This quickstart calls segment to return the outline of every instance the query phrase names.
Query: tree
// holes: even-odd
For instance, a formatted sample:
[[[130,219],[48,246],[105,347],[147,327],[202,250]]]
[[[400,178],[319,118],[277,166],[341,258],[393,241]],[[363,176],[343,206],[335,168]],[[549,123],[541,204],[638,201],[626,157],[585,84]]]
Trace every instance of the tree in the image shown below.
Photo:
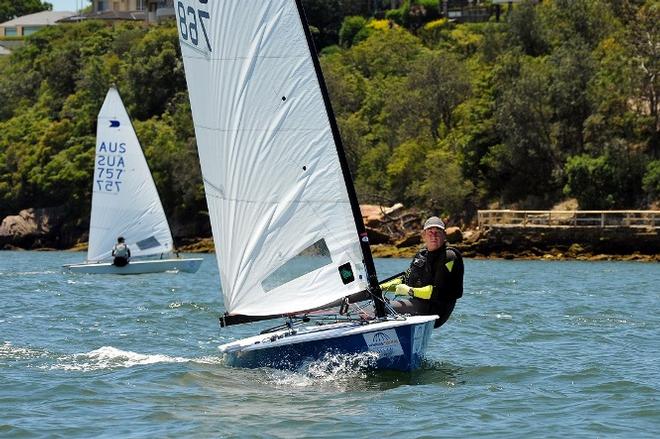
[[[606,153],[597,157],[592,157],[585,154],[570,157],[566,163],[566,170],[567,182],[564,188],[564,193],[577,199],[581,209],[618,209],[633,208],[639,205],[641,198],[642,177],[644,172],[643,157],[638,154],[628,152],[619,145],[613,144],[608,146]],[[652,186],[652,176],[645,182]]]
[[[646,172],[643,178],[643,187],[647,194],[650,200],[656,200],[660,199],[660,160],[654,160],[656,161],[649,162],[646,169]]]
[[[365,31],[367,20],[361,16],[351,16],[345,18],[339,31],[339,44],[343,47],[349,47],[365,38],[369,34]],[[358,34],[361,37],[358,39]]]
[[[46,10],[52,10],[52,4],[38,0],[0,0],[0,23],[3,23],[14,18]]]
[[[646,128],[650,135],[650,151],[656,157],[660,157],[660,24],[660,0],[648,0],[637,12],[633,21],[628,28],[628,36],[629,46],[632,50],[634,62],[637,69],[637,85],[638,93],[642,100],[641,112],[648,114],[649,118]]]
[[[594,74],[594,67],[590,49],[578,39],[574,41],[569,41],[554,50],[549,57],[549,61],[551,68],[549,90],[553,112],[553,136],[556,147],[562,154],[571,153],[575,154],[583,151],[584,143],[583,128],[585,122],[593,110],[592,105],[588,97],[588,86]]]
[[[413,91],[412,110],[417,117],[425,119],[429,121],[431,135],[436,142],[441,137],[441,131],[448,132],[453,128],[453,112],[458,105],[469,97],[470,85],[468,71],[457,57],[450,53],[436,51],[422,54],[412,65],[412,70],[408,78],[408,87]]]
[[[491,148],[483,160],[489,169],[488,174],[490,190],[499,194],[504,202],[522,201],[533,207],[547,204],[554,196],[558,187],[554,177],[554,172],[562,162],[552,144],[552,109],[547,91],[547,85],[550,81],[550,72],[544,59],[524,57],[519,60],[511,60],[515,64],[504,67],[497,86],[501,93],[497,100],[497,109],[495,113],[496,127],[502,139],[502,143]],[[511,76],[510,69],[519,69],[518,76]]]
[[[541,21],[538,16],[537,9],[531,2],[525,1],[519,7],[515,8],[509,17],[508,21],[509,27],[509,33],[513,43],[519,45],[525,54],[532,56],[539,56],[548,52],[548,43],[546,40],[545,29]]]
[[[415,192],[422,198],[424,204],[430,211],[442,213],[454,218],[460,217],[464,218],[474,189],[474,184],[462,176],[460,158],[443,148],[439,148],[429,152],[423,164],[424,168],[423,178]]]

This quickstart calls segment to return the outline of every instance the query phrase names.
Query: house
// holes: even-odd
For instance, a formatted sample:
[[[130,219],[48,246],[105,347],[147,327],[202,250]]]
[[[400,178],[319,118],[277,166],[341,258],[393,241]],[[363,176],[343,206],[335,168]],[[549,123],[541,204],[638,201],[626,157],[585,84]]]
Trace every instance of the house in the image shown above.
[[[0,24],[0,38],[5,37],[24,37],[30,35],[47,26],[55,25],[57,21],[75,15],[75,12],[63,11],[42,11],[37,13],[31,14],[16,18]]]
[[[174,5],[174,0],[92,0],[92,8],[91,13],[86,14],[88,18],[93,19],[109,17],[120,17],[122,16],[139,17],[151,23],[154,23],[165,18],[175,16]]]

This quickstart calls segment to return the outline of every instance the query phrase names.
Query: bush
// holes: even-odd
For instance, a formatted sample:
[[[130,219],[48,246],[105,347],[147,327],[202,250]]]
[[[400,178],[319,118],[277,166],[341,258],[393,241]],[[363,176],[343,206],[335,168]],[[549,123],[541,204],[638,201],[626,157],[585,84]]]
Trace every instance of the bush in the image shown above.
[[[367,37],[364,33],[361,38],[356,41],[356,37],[362,33],[365,29],[367,22],[365,18],[360,16],[351,16],[345,18],[339,32],[339,44],[343,47],[347,48]]]
[[[658,199],[660,196],[660,160],[656,160],[649,163],[646,168],[646,172],[643,178],[643,189],[651,199]]]

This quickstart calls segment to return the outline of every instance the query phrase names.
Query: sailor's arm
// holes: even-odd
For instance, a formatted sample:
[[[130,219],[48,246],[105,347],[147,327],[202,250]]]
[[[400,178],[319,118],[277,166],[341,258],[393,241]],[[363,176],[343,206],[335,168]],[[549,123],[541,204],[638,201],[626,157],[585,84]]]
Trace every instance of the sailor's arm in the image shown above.
[[[433,285],[427,285],[423,287],[418,287],[414,288],[402,283],[396,286],[395,295],[400,296],[408,296],[428,300],[430,299],[433,291]]]

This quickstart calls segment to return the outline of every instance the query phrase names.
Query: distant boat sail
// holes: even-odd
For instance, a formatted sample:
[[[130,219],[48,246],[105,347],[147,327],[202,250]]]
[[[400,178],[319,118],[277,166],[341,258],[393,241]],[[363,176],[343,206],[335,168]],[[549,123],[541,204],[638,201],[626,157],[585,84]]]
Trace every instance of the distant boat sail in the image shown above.
[[[380,293],[363,223],[320,71],[302,15],[302,5],[296,0],[230,0],[209,2],[205,0],[181,0],[176,2],[177,20],[201,164],[227,314],[222,321],[227,324],[281,315],[299,315],[340,302],[345,298],[368,289],[377,297]],[[221,347],[224,352],[239,354],[232,357],[246,360],[256,344],[249,339]],[[278,357],[277,346],[268,346],[258,340],[261,361],[236,363],[240,365],[278,365],[269,360]],[[424,343],[418,343],[417,351],[403,352],[396,361],[411,369],[416,363]],[[415,324],[397,322],[396,326],[405,326],[409,336],[418,327],[418,338],[428,333],[425,318],[415,318]],[[367,333],[376,333],[394,322],[374,320]],[[286,341],[300,353],[305,350],[292,333]],[[341,332],[332,336],[341,344],[349,339]],[[363,342],[357,351],[369,351],[368,343]],[[387,357],[382,364],[392,364]]]
[[[138,260],[125,267],[115,267],[109,263],[113,246],[120,235],[124,237],[133,258],[170,256],[174,249],[173,238],[154,182],[136,134],[117,90],[113,86],[108,92],[98,116],[97,127],[97,136],[88,250],[86,263],[66,266],[73,271],[134,274],[138,273],[172,270],[197,270],[202,258],[188,259],[160,259],[153,261]]]

